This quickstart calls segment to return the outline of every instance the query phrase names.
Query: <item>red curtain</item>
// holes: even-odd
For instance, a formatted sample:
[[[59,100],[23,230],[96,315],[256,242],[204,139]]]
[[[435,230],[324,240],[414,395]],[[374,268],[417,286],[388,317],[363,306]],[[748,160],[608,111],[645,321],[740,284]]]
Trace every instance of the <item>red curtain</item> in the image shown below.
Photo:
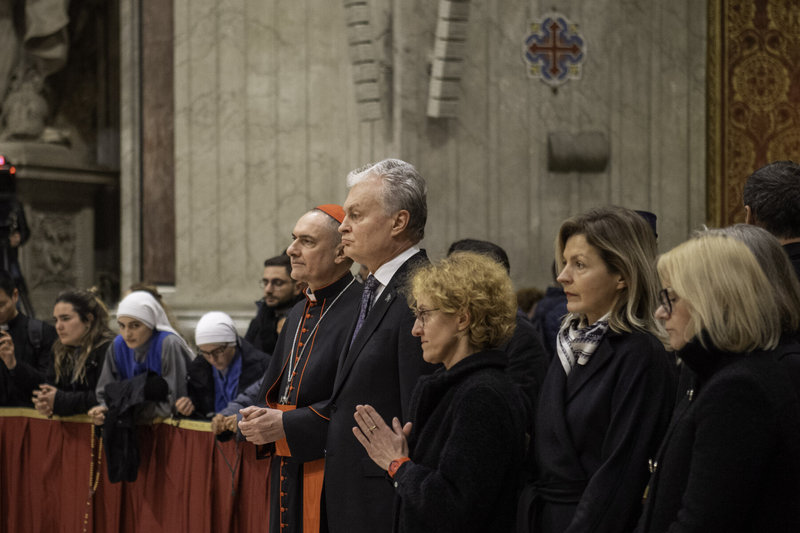
[[[42,419],[35,411],[24,409],[0,409],[0,531],[51,532],[82,532],[88,509],[87,531],[114,532],[261,532],[268,531],[268,484],[270,460],[256,460],[254,446],[248,443],[225,442],[216,446],[207,422],[183,422],[183,428],[166,423],[139,427],[140,461],[137,481],[112,484],[108,481],[105,452],[103,453],[99,485],[88,507],[91,454],[91,424],[87,422]]]

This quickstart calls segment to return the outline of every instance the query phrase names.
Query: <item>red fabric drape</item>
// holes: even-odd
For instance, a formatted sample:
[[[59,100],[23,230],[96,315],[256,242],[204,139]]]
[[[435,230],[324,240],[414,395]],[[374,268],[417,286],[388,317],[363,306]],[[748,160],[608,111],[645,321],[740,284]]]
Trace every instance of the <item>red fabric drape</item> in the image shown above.
[[[132,483],[110,483],[107,478],[106,457],[103,451],[101,480],[91,505],[87,531],[112,532],[178,533],[183,532],[266,532],[268,528],[268,484],[270,460],[256,460],[254,446],[248,443],[224,442],[217,448],[207,423],[184,423],[192,428],[178,427],[167,423],[138,427],[141,460],[137,480]],[[89,486],[90,444],[90,424],[86,422],[41,419],[32,409],[0,409],[0,531],[52,532],[82,532]],[[227,463],[236,467],[238,458],[238,466],[233,477]]]

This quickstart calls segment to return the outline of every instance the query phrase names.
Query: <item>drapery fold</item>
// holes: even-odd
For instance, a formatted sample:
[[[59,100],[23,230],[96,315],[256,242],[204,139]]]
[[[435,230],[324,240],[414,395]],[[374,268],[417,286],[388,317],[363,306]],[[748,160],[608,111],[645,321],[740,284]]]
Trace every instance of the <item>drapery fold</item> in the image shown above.
[[[82,532],[86,510],[89,510],[87,531],[147,532],[262,532],[268,529],[268,485],[270,460],[256,460],[255,447],[248,443],[223,442],[216,447],[209,423],[169,419],[157,424],[138,427],[141,461],[137,481],[112,484],[108,481],[105,452],[102,458],[100,482],[90,507],[86,505],[90,482],[91,426],[86,416],[47,420],[33,409],[0,409],[0,531],[52,532]]]

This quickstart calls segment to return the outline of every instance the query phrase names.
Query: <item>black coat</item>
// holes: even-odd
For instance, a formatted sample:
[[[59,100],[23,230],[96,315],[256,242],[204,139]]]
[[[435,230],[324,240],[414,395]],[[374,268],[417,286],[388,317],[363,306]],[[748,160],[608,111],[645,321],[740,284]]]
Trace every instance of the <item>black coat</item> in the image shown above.
[[[279,334],[277,330],[277,326],[280,319],[286,317],[296,303],[303,300],[303,296],[299,295],[286,305],[278,309],[267,306],[263,299],[256,301],[257,309],[257,315],[251,320],[244,338],[256,348],[269,355],[273,353]]]
[[[800,531],[800,407],[784,370],[771,353],[733,354],[703,349],[695,340],[680,351],[680,356],[695,374],[682,382],[690,384],[678,403],[667,435],[655,459],[656,467],[649,485],[647,502],[637,532],[698,532],[709,533],[768,532],[772,533]]]
[[[779,345],[774,352],[777,359],[788,374],[793,387],[800,399],[800,334],[795,333],[793,334],[784,334],[781,338]]]
[[[113,483],[121,481],[134,482],[137,477],[140,458],[136,428],[137,424],[137,412],[146,403],[166,401],[169,393],[168,383],[160,376],[150,370],[129,379],[108,383],[105,387],[105,398],[108,408],[102,428],[109,481]]]
[[[783,248],[786,252],[792,264],[799,279],[800,279],[800,243],[790,243],[783,245]]]
[[[524,400],[504,371],[506,356],[502,351],[494,350],[473,354],[447,370],[443,368],[431,375],[420,378],[410,404],[412,431],[409,437],[410,461],[401,466],[394,478],[397,495],[394,530],[401,532],[428,531],[462,533],[507,532],[513,530],[517,496],[521,481],[520,464],[524,457],[526,416],[523,404]]]
[[[508,362],[507,372],[513,381],[525,395],[526,402],[529,406],[528,420],[531,425],[535,409],[535,405],[551,359],[545,350],[535,327],[522,312],[518,312],[516,318],[516,327],[512,337],[504,348]]]
[[[189,365],[187,369],[187,393],[195,408],[192,417],[209,419],[213,417],[216,411],[215,406],[215,384],[212,365],[202,356],[197,356]],[[262,377],[269,363],[269,356],[256,348],[246,340],[239,337],[237,349],[242,358],[242,366],[236,394],[242,393],[248,386]]]
[[[544,296],[537,304],[532,320],[531,320],[542,341],[545,350],[549,358],[556,357],[556,339],[563,319],[568,312],[566,305],[566,297],[562,286],[556,287],[548,287]]]
[[[0,359],[0,405],[34,407],[31,400],[33,391],[41,384],[46,382],[47,369],[51,359],[51,347],[57,337],[54,327],[49,324],[28,317],[19,312],[16,317],[8,322],[9,332],[13,340],[17,365],[10,371]]]
[[[586,365],[576,365],[567,376],[558,357],[553,358],[544,385],[537,412],[534,450],[536,461],[535,483],[527,487],[520,501],[522,515],[521,530],[540,533],[587,532],[625,532],[633,530],[641,510],[641,499],[648,477],[648,458],[653,457],[666,429],[674,400],[674,371],[662,344],[652,335],[640,332],[618,334],[609,330]]]
[[[47,375],[47,382],[57,387],[53,409],[54,414],[60,416],[67,416],[87,413],[90,408],[98,404],[95,391],[105,358],[105,354],[112,339],[108,339],[95,347],[89,355],[85,364],[85,379],[80,382],[72,382],[71,376],[63,376],[57,381],[55,376],[54,362],[52,356]]]
[[[393,416],[406,421],[409,415],[408,407],[413,389],[420,376],[432,372],[436,367],[423,361],[420,340],[410,335],[415,319],[409,307],[403,290],[408,277],[418,265],[429,263],[422,250],[405,262],[396,273],[377,299],[358,334],[340,358],[330,402],[320,408],[319,415],[329,418],[326,451],[324,496],[326,503],[328,528],[331,533],[377,533],[391,530],[394,489],[385,481],[386,473],[373,462],[353,434],[355,406],[361,404],[371,404],[390,424]],[[348,342],[355,327],[357,316],[354,316],[349,329]]]

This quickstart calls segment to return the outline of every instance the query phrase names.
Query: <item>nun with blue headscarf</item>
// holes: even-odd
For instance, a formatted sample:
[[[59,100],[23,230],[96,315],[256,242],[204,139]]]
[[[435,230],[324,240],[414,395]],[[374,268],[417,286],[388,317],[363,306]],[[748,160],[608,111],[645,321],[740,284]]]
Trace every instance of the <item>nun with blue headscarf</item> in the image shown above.
[[[193,355],[186,342],[170,324],[165,311],[154,297],[147,291],[133,291],[120,302],[116,313],[119,332],[106,353],[103,369],[97,384],[96,395],[100,405],[94,407],[88,412],[97,426],[103,424],[107,410],[106,399],[106,386],[111,383],[129,380],[144,373],[151,372],[162,377],[168,388],[167,402],[149,402],[139,410],[138,418],[170,417],[176,399],[186,395],[186,372]]]
[[[250,385],[261,378],[264,374],[269,360],[267,355],[256,348],[238,334],[233,321],[228,314],[218,311],[213,311],[203,315],[196,326],[195,335],[198,357],[189,365],[187,379],[188,396],[179,397],[176,403],[176,409],[181,415],[209,419],[222,410]]]

